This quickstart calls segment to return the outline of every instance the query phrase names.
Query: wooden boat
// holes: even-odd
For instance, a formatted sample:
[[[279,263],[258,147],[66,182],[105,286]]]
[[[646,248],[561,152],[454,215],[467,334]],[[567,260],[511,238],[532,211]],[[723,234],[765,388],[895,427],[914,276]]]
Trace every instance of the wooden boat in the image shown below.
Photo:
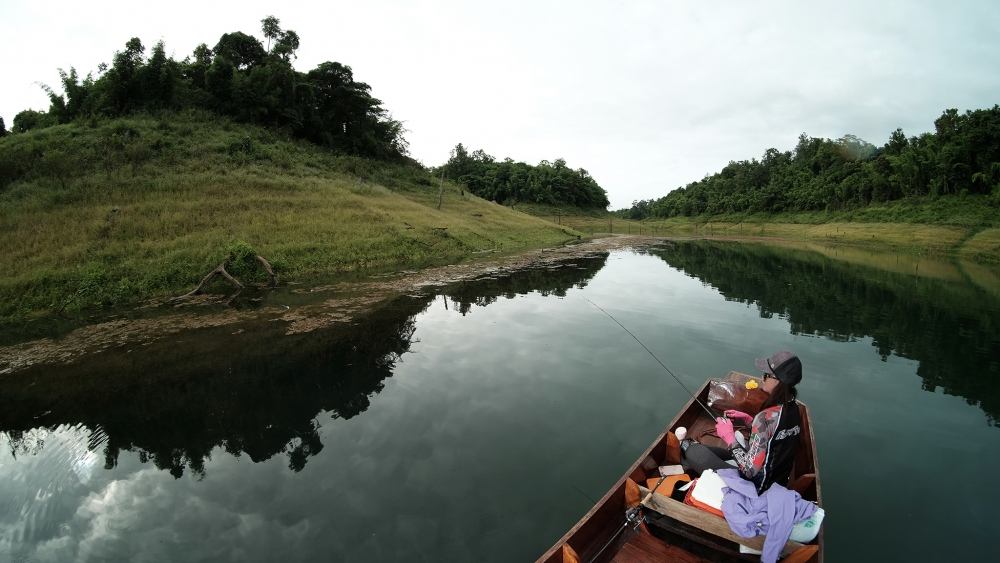
[[[658,466],[679,463],[679,443],[673,433],[676,428],[687,427],[689,436],[707,445],[723,445],[719,438],[704,433],[714,429],[715,423],[692,398],[655,441],[582,519],[538,559],[539,563],[582,563],[616,561],[678,561],[682,562],[759,561],[759,556],[739,553],[739,543],[760,551],[764,537],[743,538],[732,532],[723,518],[656,492],[650,494],[646,483],[660,491],[652,479],[658,477]],[[788,487],[797,491],[806,499],[822,505],[820,484],[814,437],[806,404],[799,403],[803,428],[800,443]],[[823,528],[810,544],[786,543],[781,561],[789,563],[822,563],[823,559]],[[697,394],[699,401],[707,402],[710,381]]]

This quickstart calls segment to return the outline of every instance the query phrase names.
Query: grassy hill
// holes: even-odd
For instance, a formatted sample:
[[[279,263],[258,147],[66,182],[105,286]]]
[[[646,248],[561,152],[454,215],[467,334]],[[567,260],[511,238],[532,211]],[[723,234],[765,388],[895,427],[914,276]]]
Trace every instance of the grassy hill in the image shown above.
[[[0,321],[11,321],[46,312],[69,312],[136,303],[147,298],[184,293],[243,241],[270,260],[283,281],[350,272],[376,272],[454,262],[485,251],[507,252],[556,244],[578,236],[576,232],[477,198],[456,186],[445,184],[439,210],[439,183],[414,163],[392,164],[344,156],[263,128],[239,124],[201,111],[71,123],[0,138],[0,309]]]

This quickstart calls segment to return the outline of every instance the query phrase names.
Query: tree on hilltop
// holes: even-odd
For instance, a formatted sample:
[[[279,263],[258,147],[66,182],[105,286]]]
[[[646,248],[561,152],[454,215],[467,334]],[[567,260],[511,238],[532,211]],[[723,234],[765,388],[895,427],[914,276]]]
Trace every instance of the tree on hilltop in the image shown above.
[[[278,19],[272,15],[261,20],[263,34],[268,41],[267,50],[270,51],[270,42],[277,39],[280,36],[281,32]]]
[[[341,152],[374,158],[397,159],[404,158],[408,150],[402,123],[391,118],[381,101],[373,96],[369,84],[356,80],[350,66],[329,60],[304,74],[291,66],[300,45],[300,36],[294,30],[282,30],[278,19],[270,15],[260,22],[268,44],[267,50],[257,38],[239,31],[223,34],[211,50],[206,43],[198,44],[191,56],[179,62],[168,56],[162,40],[154,45],[147,60],[145,47],[139,38],[130,39],[123,50],[115,53],[110,66],[96,79],[89,75],[81,80],[75,69],[60,73],[62,93],[43,85],[50,100],[49,112],[23,111],[14,117],[13,132],[19,133],[84,117],[116,117],[136,112],[199,108],[214,111],[241,121],[282,128],[298,137],[307,139]]]

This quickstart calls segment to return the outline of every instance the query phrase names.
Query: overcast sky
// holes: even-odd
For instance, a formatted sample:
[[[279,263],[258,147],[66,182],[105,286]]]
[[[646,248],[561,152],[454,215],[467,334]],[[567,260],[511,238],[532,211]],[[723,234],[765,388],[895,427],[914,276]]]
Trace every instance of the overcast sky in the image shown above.
[[[881,146],[896,126],[911,135],[929,130],[943,108],[973,109],[1000,104],[1000,1],[938,1],[736,2],[689,1],[659,2],[394,2],[382,0],[310,3],[181,1],[145,3],[96,0],[33,2],[0,0],[0,113],[9,128],[14,115],[24,108],[45,109],[48,101],[35,82],[58,85],[57,67],[93,71],[134,35],[148,47],[161,38],[175,58],[182,59],[201,41],[213,46],[223,32],[239,30],[261,37],[259,20],[272,13],[302,37],[296,67],[303,72],[328,59],[348,64],[407,128],[412,155],[426,165],[441,164],[456,143],[531,163],[563,157],[572,168],[586,168],[609,193],[613,209],[656,196],[717,170],[729,161],[759,157],[767,147],[792,148],[799,133],[835,138],[849,132]]]

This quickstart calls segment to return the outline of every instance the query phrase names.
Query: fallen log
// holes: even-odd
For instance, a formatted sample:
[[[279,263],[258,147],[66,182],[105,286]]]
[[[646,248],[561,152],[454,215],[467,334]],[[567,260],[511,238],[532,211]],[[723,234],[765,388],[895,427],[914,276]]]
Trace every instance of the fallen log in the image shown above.
[[[237,291],[230,300],[241,292],[244,287],[242,283],[230,274],[226,269],[227,260],[221,263],[204,277],[194,289],[183,295],[174,298],[174,300],[178,300],[194,296],[200,294],[203,288],[209,284],[215,277],[221,276],[235,286]],[[277,279],[272,267],[266,259],[259,255],[255,255],[255,259],[262,267],[268,275],[270,283],[270,287],[276,287]]]

